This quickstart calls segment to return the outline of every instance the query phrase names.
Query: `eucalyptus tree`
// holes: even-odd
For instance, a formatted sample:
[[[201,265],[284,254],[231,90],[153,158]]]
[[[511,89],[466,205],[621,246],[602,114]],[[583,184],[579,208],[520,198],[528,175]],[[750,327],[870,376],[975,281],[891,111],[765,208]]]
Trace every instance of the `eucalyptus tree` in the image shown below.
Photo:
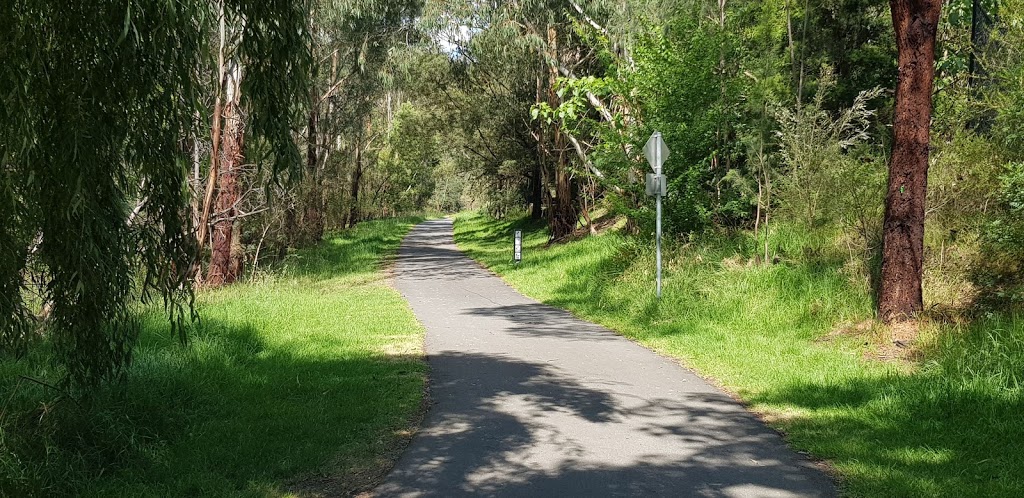
[[[443,141],[442,154],[446,167],[459,175],[472,205],[480,207],[497,216],[517,210],[531,202],[539,218],[542,202],[534,124],[530,122],[529,111],[535,102],[537,61],[535,49],[522,43],[517,32],[493,25],[495,5],[450,1],[432,1],[427,4],[421,24],[434,45],[431,53],[421,57],[413,79],[422,82],[414,87],[420,106],[432,99],[436,101],[432,106],[443,123]]]
[[[502,3],[463,1],[437,2],[466,26],[469,34],[459,52],[474,65],[483,54],[496,53],[515,57],[516,70],[521,79],[517,88],[529,88],[532,95],[529,101],[536,110],[553,111],[562,105],[562,94],[558,86],[561,80],[592,73],[598,62],[592,49],[580,36],[577,27],[582,21],[597,24],[604,15],[604,10],[589,12],[580,2],[566,1],[525,1]],[[584,144],[562,123],[561,115],[553,112],[534,112],[529,132],[535,149],[534,170],[531,175],[533,215],[540,216],[542,205],[547,208],[547,217],[552,239],[561,239],[575,230],[579,217],[578,195],[580,179],[589,173]]]
[[[422,8],[422,0],[319,0],[311,14],[310,22],[314,35],[313,55],[320,62],[311,68],[313,81],[306,137],[306,176],[302,193],[302,216],[296,222],[300,227],[298,241],[306,244],[320,240],[324,229],[324,213],[327,208],[324,188],[329,176],[342,174],[336,168],[329,171],[332,165],[349,164],[348,196],[344,226],[358,222],[366,150],[374,123],[370,119],[381,98],[391,97],[396,86],[395,75],[398,71],[395,54],[401,52],[400,47],[418,41],[414,20]],[[396,103],[388,103],[391,109],[397,108]],[[337,161],[330,161],[333,153]]]
[[[880,317],[886,322],[909,319],[923,310],[922,285],[924,254],[925,205],[929,159],[929,150],[936,35],[942,4],[941,0],[890,0],[898,52],[898,77],[893,141],[885,206],[880,295],[878,303]]]
[[[199,133],[195,116],[201,109],[202,68],[213,61],[208,35],[215,31],[219,13],[211,2],[196,0],[169,2],[155,0],[109,1],[87,4],[26,0],[17,0],[0,4],[0,18],[5,19],[0,72],[0,186],[0,337],[5,350],[21,351],[38,345],[37,303],[47,303],[45,328],[69,381],[85,386],[118,376],[129,361],[138,326],[132,311],[136,299],[161,299],[175,330],[182,333],[193,312],[190,270],[197,255],[185,191],[189,138]],[[263,143],[272,153],[273,170],[279,172],[297,165],[299,156],[292,135],[295,104],[305,98],[309,59],[306,5],[301,1],[224,0],[225,10],[245,22],[237,56],[248,72],[240,93],[249,118],[250,142]]]

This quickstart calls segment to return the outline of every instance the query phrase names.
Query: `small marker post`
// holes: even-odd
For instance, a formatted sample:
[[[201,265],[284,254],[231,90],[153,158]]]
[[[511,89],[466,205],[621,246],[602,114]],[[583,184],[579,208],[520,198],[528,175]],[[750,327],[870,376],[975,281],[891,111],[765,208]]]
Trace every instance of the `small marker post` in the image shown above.
[[[521,261],[522,257],[522,231],[517,229],[514,233],[514,261],[515,265],[519,265]]]

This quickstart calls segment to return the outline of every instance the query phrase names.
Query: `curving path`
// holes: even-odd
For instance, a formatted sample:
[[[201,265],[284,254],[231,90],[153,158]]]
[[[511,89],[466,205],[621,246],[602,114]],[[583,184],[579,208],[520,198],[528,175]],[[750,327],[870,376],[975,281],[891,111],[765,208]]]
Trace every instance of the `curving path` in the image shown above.
[[[405,241],[398,257],[396,284],[426,329],[426,349],[431,369],[432,405],[423,426],[384,483],[375,490],[378,496],[458,496],[462,495],[556,497],[583,496],[694,496],[761,497],[834,496],[836,487],[828,477],[786,446],[780,437],[730,398],[686,369],[610,331],[524,297],[458,251],[451,237],[452,221],[436,219],[415,227]]]

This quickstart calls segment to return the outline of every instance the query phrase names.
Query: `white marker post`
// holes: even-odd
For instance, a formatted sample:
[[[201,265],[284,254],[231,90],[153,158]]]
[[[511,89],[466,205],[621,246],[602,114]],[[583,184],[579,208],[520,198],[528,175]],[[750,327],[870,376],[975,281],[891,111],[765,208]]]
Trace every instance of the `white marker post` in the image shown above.
[[[522,256],[522,231],[517,229],[514,233],[514,262],[516,266],[521,262]]]
[[[662,167],[670,152],[663,140],[660,132],[655,131],[644,147],[644,154],[655,173],[647,175],[647,194],[656,197],[656,295],[660,300],[661,294],[662,268],[661,245],[662,232],[661,228],[662,216],[662,198],[667,192],[667,182],[665,177],[662,173]]]

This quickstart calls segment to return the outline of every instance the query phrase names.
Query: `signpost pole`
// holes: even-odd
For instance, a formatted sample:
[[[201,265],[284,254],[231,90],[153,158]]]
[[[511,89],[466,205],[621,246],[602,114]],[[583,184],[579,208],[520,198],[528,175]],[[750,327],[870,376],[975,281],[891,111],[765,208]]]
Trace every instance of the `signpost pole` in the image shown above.
[[[663,172],[663,164],[671,152],[664,143],[661,132],[655,131],[644,146],[644,155],[654,172],[646,176],[646,195],[656,196],[656,295],[659,300],[661,296],[662,278],[662,257],[661,252],[662,226],[662,198],[667,192],[666,178]]]
[[[665,181],[661,170],[662,160],[660,143],[662,139],[660,133],[656,133],[656,139],[659,143],[656,149],[656,163],[658,166],[656,173],[658,176],[658,187],[656,199],[656,296],[659,300],[661,296],[662,264],[661,245],[662,231],[661,227],[662,219],[662,199],[660,182]]]

